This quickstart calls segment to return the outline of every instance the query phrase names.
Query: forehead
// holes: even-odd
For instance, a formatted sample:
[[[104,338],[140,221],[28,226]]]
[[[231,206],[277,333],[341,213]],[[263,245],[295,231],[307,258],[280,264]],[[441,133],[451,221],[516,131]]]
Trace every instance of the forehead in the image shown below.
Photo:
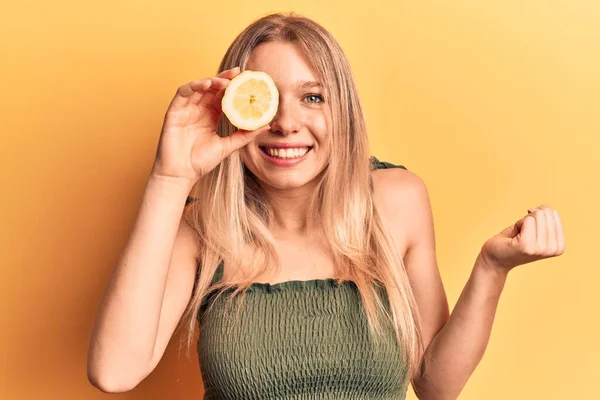
[[[246,65],[246,69],[265,72],[271,76],[277,85],[283,87],[296,85],[302,81],[318,81],[317,77],[304,54],[296,44],[289,42],[266,42],[256,47],[251,53]]]

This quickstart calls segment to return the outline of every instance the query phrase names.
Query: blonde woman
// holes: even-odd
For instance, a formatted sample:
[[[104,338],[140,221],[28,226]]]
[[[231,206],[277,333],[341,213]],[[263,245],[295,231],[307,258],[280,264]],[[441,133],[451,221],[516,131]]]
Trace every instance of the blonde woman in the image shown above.
[[[189,345],[199,324],[198,350],[206,399],[404,399],[410,382],[420,399],[455,399],[478,364],[487,345],[498,300],[509,271],[516,266],[563,253],[565,244],[559,214],[547,205],[536,208],[483,245],[459,301],[450,315],[436,260],[432,214],[425,184],[419,177],[402,166],[383,162],[370,155],[365,121],[351,70],[339,45],[325,29],[310,19],[292,14],[273,14],[253,22],[231,44],[215,76],[181,85],[167,110],[154,164],[129,241],[112,276],[97,315],[89,347],[88,373],[91,383],[104,392],[123,392],[132,389],[156,367],[179,322],[187,328]],[[252,132],[237,131],[222,115],[220,100],[231,79],[245,69],[268,72],[280,92],[279,110],[269,125]],[[274,163],[271,148],[298,147],[298,159],[284,166]]]

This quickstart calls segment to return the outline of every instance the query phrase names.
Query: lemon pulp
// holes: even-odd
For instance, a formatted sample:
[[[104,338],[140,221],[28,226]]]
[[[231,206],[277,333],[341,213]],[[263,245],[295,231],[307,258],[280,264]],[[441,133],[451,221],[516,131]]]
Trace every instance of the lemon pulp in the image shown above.
[[[279,94],[272,78],[267,74],[261,71],[254,71],[246,70],[232,79],[223,97],[222,104],[223,111],[232,124],[240,129],[249,130],[255,130],[269,123],[276,114],[278,106]]]

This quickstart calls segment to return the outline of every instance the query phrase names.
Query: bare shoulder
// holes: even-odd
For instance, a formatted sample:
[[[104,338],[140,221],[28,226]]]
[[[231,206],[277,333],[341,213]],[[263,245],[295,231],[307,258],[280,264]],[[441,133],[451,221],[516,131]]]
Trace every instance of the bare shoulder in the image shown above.
[[[449,308],[437,261],[433,216],[427,188],[423,180],[413,172],[399,168],[373,170],[374,201],[382,218],[392,233],[404,260],[404,266],[422,318],[423,345],[427,348],[435,336],[439,332],[449,319]]]
[[[372,171],[373,180],[375,193],[383,196],[383,198],[400,194],[416,196],[421,195],[426,189],[424,181],[415,173],[403,168],[383,168]]]
[[[373,185],[373,196],[375,205],[381,217],[392,231],[394,238],[401,249],[403,257],[411,245],[422,221],[423,213],[427,214],[429,207],[429,199],[427,187],[423,179],[414,172],[401,168],[387,168],[372,171]]]

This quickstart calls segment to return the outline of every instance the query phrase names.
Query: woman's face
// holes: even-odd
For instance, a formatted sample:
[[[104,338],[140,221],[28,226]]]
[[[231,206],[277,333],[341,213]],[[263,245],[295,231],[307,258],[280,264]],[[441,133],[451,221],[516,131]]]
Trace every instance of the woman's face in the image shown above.
[[[254,49],[247,62],[246,69],[265,72],[273,78],[280,94],[278,112],[270,124],[271,129],[258,137],[242,149],[241,154],[242,160],[248,169],[264,184],[277,189],[299,188],[313,181],[317,175],[323,171],[329,159],[329,132],[331,116],[327,101],[323,96],[323,89],[317,81],[316,75],[297,46],[288,42],[266,42]]]

